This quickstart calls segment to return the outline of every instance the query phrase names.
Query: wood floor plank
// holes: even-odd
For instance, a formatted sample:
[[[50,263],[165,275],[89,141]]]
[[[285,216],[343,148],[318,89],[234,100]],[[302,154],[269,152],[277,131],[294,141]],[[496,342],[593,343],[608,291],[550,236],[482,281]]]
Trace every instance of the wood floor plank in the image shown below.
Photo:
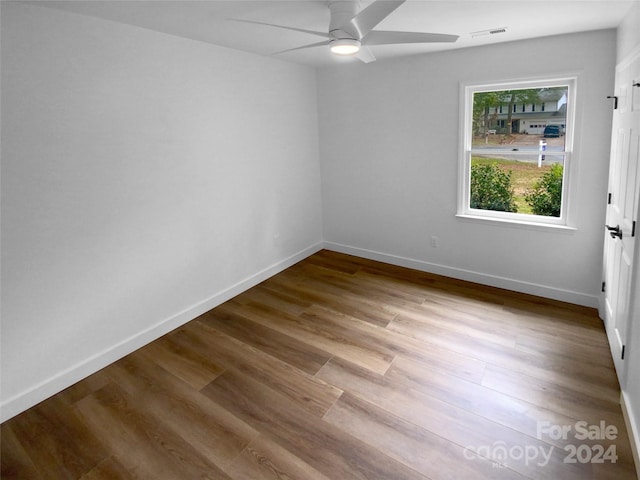
[[[369,288],[374,288],[375,291],[380,291],[384,292],[388,295],[399,297],[404,297],[412,303],[422,303],[430,296],[431,292],[430,287],[390,275],[381,275],[378,273],[373,273],[365,269],[360,269],[353,275],[355,283],[360,284],[364,287]]]
[[[274,439],[261,435],[255,439],[251,443],[233,463],[226,468],[227,472],[236,480],[330,480],[330,479],[282,447]]]
[[[197,390],[208,384],[220,374],[221,374],[224,368],[204,356],[200,355],[192,349],[184,348],[172,341],[170,336],[164,336],[156,341],[140,349],[137,353],[145,356],[153,361],[178,378],[184,381]]]
[[[81,478],[81,480],[132,480],[135,478],[118,460],[113,457],[109,457]]]
[[[393,459],[385,456],[379,456],[378,451],[339,428],[334,427],[321,419],[311,416],[284,397],[235,371],[228,370],[203,389],[202,393],[223,406],[265,434],[276,438],[279,444],[331,479],[408,480],[426,480],[423,476]]]
[[[589,416],[595,411],[604,419],[619,418],[621,412],[618,400],[620,396],[614,396],[608,388],[604,387],[599,388],[593,384],[591,389],[584,388],[574,389],[570,382],[561,384],[533,377],[501,367],[490,364],[485,371],[482,385],[520,399],[526,399],[531,403],[542,406],[546,406],[566,415],[584,418]],[[548,391],[553,391],[555,395],[549,396]]]
[[[413,316],[401,315],[397,315],[388,327],[389,330],[411,337],[429,344],[434,343],[448,349],[459,353],[463,355],[471,355],[483,361],[489,361],[494,359],[483,353],[489,351],[508,352],[514,349],[507,349],[504,344],[489,342],[475,338],[471,331],[467,334],[458,332],[452,329],[446,328]],[[512,343],[515,345],[515,338]]]
[[[38,454],[30,454],[30,458],[43,479],[68,479],[78,478],[92,469],[110,455],[91,429],[79,418],[75,414],[67,402],[61,397],[57,396],[39,404],[26,412],[8,422],[15,437],[23,447],[29,446],[29,452]]]
[[[400,357],[396,359],[386,374],[386,379],[406,389],[412,389],[456,406],[529,436],[540,439],[539,431],[540,425],[574,425],[580,421],[587,421],[589,425],[598,425],[603,419],[599,412],[584,418],[577,410],[570,415],[558,412],[549,405],[538,405],[442,372],[429,368],[418,362]],[[619,461],[629,461],[632,457],[630,446],[625,437],[614,442],[597,439],[592,440],[586,439],[580,443],[591,445],[601,444],[607,447],[615,443],[620,457]],[[575,437],[557,438],[545,434],[542,439],[547,443],[562,448],[575,443]],[[622,417],[609,417],[609,422],[619,430],[625,426]]]
[[[548,309],[543,311],[527,310],[514,311],[513,309],[505,308],[520,334],[529,335],[571,344],[577,344],[590,345],[598,347],[608,343],[604,329],[604,325],[595,312],[590,315],[559,311]]]
[[[476,455],[460,446],[384,410],[371,403],[346,392],[324,417],[326,421],[338,427],[345,428],[353,435],[434,480],[445,479],[473,478],[478,480],[519,479],[527,478],[510,469]]]
[[[157,418],[146,414],[136,401],[115,384],[110,384],[84,398],[75,405],[87,424],[92,425],[95,430],[101,432],[101,438],[128,471],[136,478],[150,479],[181,480],[185,478],[196,478],[212,480],[227,480],[231,478],[214,464],[194,450],[184,439],[170,430]]]
[[[57,395],[66,402],[71,405],[88,395],[98,390],[110,382],[108,378],[105,374],[103,370],[101,370],[80,381],[64,390]]]
[[[361,321],[357,318],[338,312],[324,306],[314,305],[301,314],[300,317],[325,325],[330,326],[331,330],[345,334],[357,333],[357,341],[377,350],[388,358],[392,359],[399,355],[418,360],[430,365],[434,368],[442,369],[450,373],[480,383],[484,370],[484,362],[478,360],[468,356],[460,355],[450,350],[415,340],[410,337],[399,335],[387,328],[381,328]],[[336,355],[355,363],[352,359],[344,356]]]
[[[604,387],[617,385],[611,378],[614,373],[601,360],[591,359],[588,369],[584,364],[567,359],[563,354],[545,353],[523,350],[476,340],[473,337],[455,334],[447,330],[431,325],[426,325],[418,320],[403,316],[399,316],[386,328],[398,333],[422,342],[426,345],[434,344],[442,348],[453,351],[461,355],[475,358],[488,364],[499,365],[508,365],[511,370],[545,380],[573,382],[577,380],[585,382],[585,386],[591,384],[598,385],[605,383]]]
[[[189,345],[204,355],[208,355],[227,367],[236,369],[275,390],[310,413],[320,417],[325,413],[340,395],[342,391],[329,384],[294,367],[232,338],[199,321],[195,321],[188,326],[180,329],[172,334],[172,338],[177,342],[184,345]]]
[[[296,281],[295,276],[293,280],[287,277],[283,277],[273,282],[278,282],[279,287],[286,290],[299,297],[305,299],[313,304],[322,304],[342,313],[354,316],[364,321],[380,326],[386,326],[396,314],[387,305],[379,303],[365,297],[359,297],[340,287],[332,285],[325,280],[317,279],[312,276],[303,276],[304,280]]]
[[[538,421],[547,420],[555,424],[567,421],[572,423],[577,420],[556,413],[466,380],[432,369],[427,368],[423,365],[410,359],[397,358],[384,377],[397,385],[401,385],[405,388],[415,390],[503,425],[531,436],[536,437]]]
[[[246,424],[211,402],[194,389],[153,362],[140,352],[135,352],[108,369],[108,375],[128,396],[143,405],[146,414],[161,421],[165,429],[179,436],[187,442],[194,451],[220,465],[224,465],[235,459],[258,433]],[[166,412],[172,412],[167,417]]]
[[[610,356],[609,345],[601,342],[595,344],[586,338],[578,338],[572,339],[552,333],[546,334],[537,334],[518,334],[516,337],[516,348],[523,351],[566,358],[568,362],[576,362],[585,365],[612,370],[612,365],[607,361]],[[605,375],[605,377],[614,378],[609,375]],[[617,389],[617,382],[614,384]]]
[[[372,276],[367,276],[358,271],[354,274],[346,274],[332,270],[313,264],[305,264],[303,272],[307,275],[339,288],[339,292],[343,295],[369,303],[375,303],[378,307],[384,305],[388,307],[410,305],[421,305],[428,296],[426,289],[414,288],[409,288],[405,285],[395,284],[390,288],[389,282],[393,280],[387,277],[382,281],[378,281]],[[358,281],[353,281],[355,276]]]
[[[267,303],[280,310],[294,315],[298,314],[313,304],[307,300],[283,290],[276,284],[276,279],[280,276],[284,276],[288,274],[285,272],[270,278],[253,288],[233,298],[234,302],[240,304],[252,303],[257,304]]]
[[[372,346],[389,358],[400,356],[417,360],[429,365],[434,368],[480,383],[484,372],[484,362],[472,357],[459,354],[451,350],[442,347],[416,340],[408,336],[398,334],[387,328],[381,328],[361,321],[357,318],[335,311],[323,305],[314,305],[301,314],[301,317],[329,326],[332,330],[341,332],[348,331],[356,333],[359,342]]]
[[[352,274],[356,273],[364,266],[371,264],[371,261],[360,257],[338,253],[327,250],[321,250],[314,255],[307,258],[304,263],[316,264],[326,268],[328,268],[345,273]]]
[[[472,338],[477,341],[512,347],[516,346],[516,329],[507,322],[498,322],[492,317],[488,318],[478,313],[472,314],[461,311],[457,311],[426,301],[422,305],[402,308],[397,313],[423,324],[426,329],[432,326],[454,334]]]
[[[537,315],[541,318],[549,318],[550,316],[557,319],[561,319],[568,325],[587,326],[599,329],[602,329],[602,321],[598,318],[597,309],[590,307],[583,306],[535,296],[519,294],[515,292],[507,292],[503,303],[505,308],[519,315]]]
[[[0,426],[0,435],[1,439],[0,446],[0,455],[1,463],[0,478],[10,480],[25,479],[40,480],[43,478],[20,441],[16,437],[8,421]]]
[[[347,332],[347,336],[336,334],[331,328],[302,315],[292,316],[272,308],[268,305],[248,305],[240,306],[232,302],[228,302],[218,307],[224,310],[231,309],[232,312],[240,308],[242,314],[253,321],[272,328],[294,337],[300,341],[310,344],[315,348],[323,350],[333,355],[348,359],[374,371],[385,372],[393,359],[391,355],[374,345],[363,343],[357,332]]]
[[[313,376],[329,359],[331,355],[325,351],[315,348],[292,337],[255,322],[237,313],[226,311],[219,309],[215,309],[198,318],[198,321],[214,327],[216,329],[246,344],[258,349],[291,365]]]
[[[340,359],[333,359],[320,371],[319,376],[332,384],[340,386],[350,393],[364,400],[372,399],[378,407],[417,425],[461,447],[469,449],[488,459],[498,460],[492,456],[487,456],[486,449],[493,453],[496,446],[504,446],[507,450],[530,447],[549,456],[548,464],[544,465],[544,471],[557,478],[570,479],[584,479],[591,475],[591,466],[587,464],[568,465],[563,462],[565,457],[560,450],[537,439],[503,426],[472,413],[417,391],[405,389],[383,376],[367,371]],[[535,478],[540,474],[539,466],[534,462],[526,462],[524,458],[505,458],[501,463],[526,477]]]
[[[587,321],[597,327],[601,327],[602,323],[598,318],[595,309],[530,295],[523,294],[495,287],[491,287],[384,263],[372,261],[364,265],[358,273],[365,273],[384,279],[390,278],[425,288],[429,291],[429,296],[441,297],[452,299],[461,305],[469,305],[473,308],[487,308],[493,305],[515,313],[519,316],[527,312],[538,312],[545,316],[549,314],[556,315],[565,315],[566,321],[574,321],[581,325]]]
[[[615,469],[611,468],[611,464],[607,463],[600,464],[598,463],[593,465],[593,471],[594,469],[593,478],[595,480],[620,480],[625,479],[632,480],[636,480],[640,477],[636,474],[636,470],[633,462],[623,462],[617,461]]]

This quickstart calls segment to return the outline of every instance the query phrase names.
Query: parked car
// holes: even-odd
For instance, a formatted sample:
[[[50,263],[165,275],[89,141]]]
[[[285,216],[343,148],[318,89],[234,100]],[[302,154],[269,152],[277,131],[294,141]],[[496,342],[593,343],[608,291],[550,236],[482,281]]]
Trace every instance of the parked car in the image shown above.
[[[558,125],[547,125],[544,130],[543,135],[545,138],[558,137],[562,136],[562,128]]]

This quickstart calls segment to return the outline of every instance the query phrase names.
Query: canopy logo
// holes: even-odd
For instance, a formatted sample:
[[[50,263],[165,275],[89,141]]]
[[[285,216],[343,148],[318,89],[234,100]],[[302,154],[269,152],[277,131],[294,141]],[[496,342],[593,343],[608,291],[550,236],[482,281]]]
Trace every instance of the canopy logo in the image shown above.
[[[548,421],[537,421],[536,439],[531,438],[531,444],[523,445],[508,445],[503,441],[497,441],[489,445],[467,446],[464,451],[464,457],[469,460],[483,458],[492,461],[494,467],[503,468],[513,462],[543,467],[547,466],[554,455],[558,455],[558,460],[562,459],[563,463],[616,463],[618,458],[615,444],[610,442],[618,438],[618,428],[614,425],[609,425],[603,420],[596,424],[591,424],[586,421],[578,421],[573,424],[553,424]],[[559,451],[555,452],[556,447]]]
[[[503,441],[497,441],[492,444],[474,447],[472,446],[467,446],[464,451],[464,457],[470,461],[479,457],[483,457],[493,462],[492,466],[500,468],[505,467],[512,461],[522,462],[527,466],[533,464],[543,467],[548,464],[554,450],[555,446],[531,445],[524,446],[516,445],[510,447]]]
[[[572,425],[555,425],[547,421],[537,422],[537,437],[540,441],[546,436],[553,440],[568,440],[570,433],[575,440],[616,440],[619,431],[615,425],[607,425],[603,419],[599,424],[589,424],[585,421],[579,421]]]

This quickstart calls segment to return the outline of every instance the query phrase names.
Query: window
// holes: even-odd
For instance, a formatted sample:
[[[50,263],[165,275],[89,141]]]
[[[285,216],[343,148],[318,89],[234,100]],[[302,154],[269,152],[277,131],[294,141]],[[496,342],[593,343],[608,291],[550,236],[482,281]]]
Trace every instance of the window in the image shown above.
[[[461,151],[458,216],[530,224],[568,226],[570,180],[576,88],[576,77],[555,79],[476,85],[462,85],[463,106],[462,145]],[[524,116],[515,106],[524,104],[548,106],[537,113],[534,108]],[[498,105],[507,105],[505,114],[489,114]],[[487,133],[494,125],[505,126],[495,136]]]

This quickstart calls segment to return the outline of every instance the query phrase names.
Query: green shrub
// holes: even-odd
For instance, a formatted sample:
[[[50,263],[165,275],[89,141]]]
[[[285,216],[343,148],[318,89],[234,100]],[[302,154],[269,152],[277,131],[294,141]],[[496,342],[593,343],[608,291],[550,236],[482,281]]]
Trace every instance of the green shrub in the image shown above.
[[[512,186],[511,171],[505,171],[500,168],[496,162],[492,164],[477,164],[471,166],[470,199],[470,207],[477,209],[513,212],[517,212],[517,208],[514,197],[514,190]]]
[[[549,171],[544,174],[525,195],[526,202],[531,206],[532,210],[535,215],[559,217],[561,208],[563,172],[563,166],[559,164],[554,164]]]

